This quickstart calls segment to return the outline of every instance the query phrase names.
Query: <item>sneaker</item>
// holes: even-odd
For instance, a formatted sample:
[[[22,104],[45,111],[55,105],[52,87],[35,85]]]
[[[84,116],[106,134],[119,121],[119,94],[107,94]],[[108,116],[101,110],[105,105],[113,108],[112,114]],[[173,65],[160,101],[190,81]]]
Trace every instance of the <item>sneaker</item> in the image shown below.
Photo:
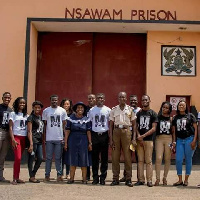
[[[11,181],[12,185],[17,185],[18,184],[16,179],[13,179],[12,183]]]
[[[126,181],[126,177],[124,177],[120,179],[120,182],[125,182]]]
[[[144,185],[144,182],[139,181],[135,183],[134,186],[137,186]]]
[[[110,185],[110,186],[114,186],[119,185],[119,181],[115,180],[113,180],[111,184]]]
[[[153,187],[153,186],[152,182],[147,182],[147,186],[149,187]]]

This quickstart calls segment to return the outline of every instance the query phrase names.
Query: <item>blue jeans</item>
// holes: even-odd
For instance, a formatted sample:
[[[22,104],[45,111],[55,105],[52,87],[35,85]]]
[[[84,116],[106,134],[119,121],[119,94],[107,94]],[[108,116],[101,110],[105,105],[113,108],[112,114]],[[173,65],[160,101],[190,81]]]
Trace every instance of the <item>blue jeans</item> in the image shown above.
[[[43,158],[42,144],[38,144],[34,143],[33,146],[33,150],[35,154],[33,155],[32,156],[29,152],[28,155],[28,164],[29,176],[31,177],[35,177],[36,173],[40,166],[42,162]],[[34,166],[33,168],[33,163],[35,160],[35,156],[37,159]]]
[[[62,145],[61,141],[46,141],[46,159],[45,172],[45,176],[48,177],[50,176],[51,168],[52,164],[53,154],[55,154],[55,165],[57,173],[57,176],[61,176],[62,166],[61,162],[62,150]]]
[[[191,174],[192,164],[192,158],[195,150],[192,150],[191,145],[192,140],[193,142],[194,136],[191,136],[184,139],[177,138],[176,149],[176,163],[177,175],[182,175],[182,169],[183,159],[185,158],[186,171],[186,175],[190,175]]]

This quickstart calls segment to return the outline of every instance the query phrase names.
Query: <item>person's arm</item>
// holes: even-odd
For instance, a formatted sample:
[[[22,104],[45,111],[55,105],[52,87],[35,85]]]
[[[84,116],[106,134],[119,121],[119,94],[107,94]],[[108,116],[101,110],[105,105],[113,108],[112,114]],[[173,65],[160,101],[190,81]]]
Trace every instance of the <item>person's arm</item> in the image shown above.
[[[139,136],[137,139],[140,140],[144,140],[142,139],[148,136],[153,134],[156,130],[157,123],[153,122],[155,123],[152,123],[152,128],[144,134]]]
[[[88,142],[89,143],[88,148],[89,151],[92,151],[92,146],[91,135],[91,131],[88,130],[87,132]]]
[[[194,131],[194,138],[191,144],[191,148],[194,150],[196,148],[197,134],[197,123],[193,123]]]
[[[44,127],[43,136],[43,140],[45,144],[46,141],[46,133],[47,121],[46,120],[42,121],[44,122]]]
[[[68,139],[70,132],[70,130],[65,130],[65,136],[64,140],[65,140],[64,150],[66,151],[68,147],[67,148]]]
[[[109,141],[110,147],[114,149],[115,147],[115,145],[113,141],[113,133],[114,127],[114,123],[111,119],[110,121],[110,125],[109,128],[110,126],[109,131]]]
[[[32,133],[32,122],[29,121],[27,125],[28,133],[28,137],[30,144],[28,151],[30,154],[33,150],[33,146]]]
[[[198,146],[200,149],[200,121],[198,121]]]
[[[136,120],[136,119],[132,121],[132,132],[133,136],[132,143],[135,147],[137,144],[136,140],[137,134],[137,130],[136,123],[137,125]]]
[[[18,143],[19,142],[16,142],[14,137],[13,130],[13,121],[11,120],[9,120],[9,132],[12,144],[12,147],[15,148],[17,147]]]

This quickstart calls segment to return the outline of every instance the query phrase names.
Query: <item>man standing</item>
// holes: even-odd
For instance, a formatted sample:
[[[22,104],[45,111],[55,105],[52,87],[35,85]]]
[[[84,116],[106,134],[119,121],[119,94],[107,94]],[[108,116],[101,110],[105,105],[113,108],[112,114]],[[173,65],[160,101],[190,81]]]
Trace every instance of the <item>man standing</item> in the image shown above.
[[[0,182],[10,182],[10,181],[5,179],[3,175],[4,165],[5,157],[6,157],[9,145],[9,131],[8,133],[9,128],[8,121],[9,117],[9,113],[13,111],[12,110],[9,106],[9,104],[11,100],[11,95],[9,92],[5,92],[2,97],[3,104],[0,104]]]
[[[52,162],[53,154],[55,154],[55,163],[57,174],[57,182],[62,181],[61,170],[62,170],[61,163],[62,148],[63,132],[63,127],[64,129],[66,123],[67,115],[66,111],[62,108],[58,106],[58,96],[53,94],[50,98],[51,102],[51,106],[47,108],[43,111],[42,118],[44,121],[44,133],[46,137],[46,155],[45,176],[45,181],[50,181],[50,175]]]
[[[136,115],[139,110],[140,112],[141,108],[137,106],[138,104],[138,99],[137,95],[130,95],[130,105],[133,109],[133,111],[135,114]],[[126,171],[124,170],[123,176],[120,180],[120,182],[125,182],[126,180]],[[138,164],[138,160],[137,153],[135,150],[135,155],[136,161]],[[133,145],[134,145],[136,144],[135,137],[133,140]],[[138,168],[137,170],[137,179],[138,177]]]
[[[127,96],[125,92],[120,92],[118,95],[119,105],[113,108],[110,113],[110,144],[112,147],[112,162],[113,180],[110,186],[119,185],[120,163],[120,159],[121,147],[124,153],[125,166],[126,174],[126,180],[125,184],[130,187],[134,187],[131,180],[132,176],[132,169],[131,152],[130,147],[132,135],[132,131],[130,130],[134,130],[135,122],[135,118],[136,118],[131,107],[126,104],[127,98]]]
[[[88,116],[90,109],[96,105],[96,96],[93,94],[89,94],[88,97],[88,104],[86,112],[87,112],[87,116]],[[87,169],[87,179],[89,182],[90,178],[90,173],[91,175],[90,170],[90,166],[88,166]],[[91,153],[89,150],[89,157]]]
[[[104,105],[105,100],[105,96],[103,93],[99,93],[96,95],[97,105],[90,109],[89,113],[89,117],[92,123],[92,135],[91,133],[92,139],[92,164],[93,180],[92,184],[96,185],[100,182],[101,185],[105,185],[105,180],[107,175],[108,163],[108,151],[109,135],[108,130],[109,132],[109,116],[111,109]],[[99,168],[99,158],[101,154],[101,163],[100,172],[101,170],[100,181],[99,178],[98,172]]]
[[[153,134],[156,130],[157,120],[157,116],[156,112],[150,109],[150,97],[147,95],[143,95],[142,98],[142,109],[141,111],[137,113],[136,126],[138,131],[137,132],[137,144],[138,164],[138,173],[139,179],[137,183],[135,183],[135,186],[144,185],[145,181],[144,172],[144,163],[146,163],[146,174],[147,184],[148,188],[153,186],[152,181],[153,172],[152,163],[153,142]]]

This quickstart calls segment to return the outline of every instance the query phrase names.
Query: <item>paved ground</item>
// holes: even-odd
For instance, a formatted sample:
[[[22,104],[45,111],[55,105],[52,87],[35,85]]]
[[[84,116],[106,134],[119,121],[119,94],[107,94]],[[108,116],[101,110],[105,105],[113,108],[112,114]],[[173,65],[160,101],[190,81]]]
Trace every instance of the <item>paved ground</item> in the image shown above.
[[[3,200],[11,199],[16,200],[25,200],[29,199],[34,200],[59,199],[63,200],[74,199],[74,200],[79,199],[97,200],[112,199],[116,200],[121,199],[126,199],[130,200],[133,199],[164,200],[179,199],[183,200],[185,199],[189,200],[200,199],[200,190],[195,186],[200,183],[200,166],[198,165],[193,166],[192,174],[190,178],[188,187],[178,186],[180,187],[173,187],[172,185],[177,179],[175,168],[175,166],[171,166],[168,178],[168,186],[161,186],[150,188],[146,186],[141,186],[130,188],[126,186],[122,183],[118,186],[111,187],[109,185],[112,179],[111,164],[109,164],[108,176],[107,181],[105,186],[99,186],[101,185],[93,186],[90,181],[87,185],[81,185],[81,173],[80,169],[77,169],[76,175],[75,179],[77,180],[75,184],[67,185],[66,182],[60,183],[56,183],[55,179],[48,183],[42,182],[38,184],[28,183],[28,173],[26,164],[21,166],[21,173],[20,178],[24,179],[27,183],[15,186],[10,184],[0,184],[0,199]],[[6,162],[5,169],[5,178],[12,180],[12,162]],[[44,175],[44,163],[43,163],[37,174],[37,178],[43,181]],[[137,165],[133,164],[133,181],[135,181],[136,173],[136,166]],[[53,162],[53,168],[51,178],[55,178],[56,176]],[[123,171],[123,164],[121,164],[121,168]],[[153,183],[155,180],[155,172],[154,176]]]

